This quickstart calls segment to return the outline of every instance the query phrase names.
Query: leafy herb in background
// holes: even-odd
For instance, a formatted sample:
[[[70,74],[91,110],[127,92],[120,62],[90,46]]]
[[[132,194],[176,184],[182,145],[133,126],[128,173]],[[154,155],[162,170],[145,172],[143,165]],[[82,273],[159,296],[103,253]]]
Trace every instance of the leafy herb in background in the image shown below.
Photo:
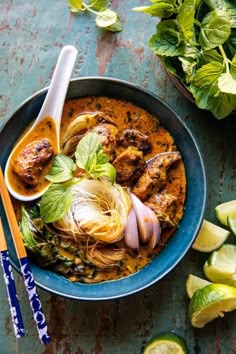
[[[105,176],[109,178],[112,184],[114,183],[116,178],[116,171],[112,164],[110,163],[107,155],[103,153],[102,146],[98,134],[94,133],[89,133],[82,138],[77,146],[75,154],[75,162],[69,157],[62,154],[57,155],[48,174],[44,177],[54,183],[52,183],[42,197],[40,205],[40,213],[42,218],[45,223],[51,223],[62,218],[68,210],[70,206],[72,198],[72,194],[70,188],[74,183],[78,183],[82,180],[73,176],[76,166],[84,171],[84,175],[83,178],[91,178],[96,179]]]
[[[86,3],[85,1],[79,0],[67,0],[68,4],[69,7],[71,12],[76,13],[88,12],[93,13],[96,17],[95,21],[96,21],[97,26],[104,29],[108,31],[117,32],[122,31],[122,25],[118,15],[113,11],[108,8],[112,2],[112,0],[91,0]]]
[[[221,119],[229,115],[232,111],[236,109],[236,2],[232,0],[152,0],[152,5],[133,8],[134,11],[143,12],[161,19],[157,26],[156,33],[149,39],[149,47],[162,61],[166,69],[178,79],[192,94],[199,108],[209,110],[216,118]]]

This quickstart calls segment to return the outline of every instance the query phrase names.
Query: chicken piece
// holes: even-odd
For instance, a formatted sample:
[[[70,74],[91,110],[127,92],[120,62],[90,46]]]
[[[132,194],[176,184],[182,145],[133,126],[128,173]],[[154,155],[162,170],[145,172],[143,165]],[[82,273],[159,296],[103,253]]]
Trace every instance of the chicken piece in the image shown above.
[[[136,184],[132,189],[132,191],[139,199],[143,201],[147,200],[150,196],[159,191],[165,186],[167,178],[167,173],[170,167],[177,161],[181,159],[181,156],[179,152],[168,152],[164,153],[160,153],[150,160],[147,163],[144,173],[141,175]]]
[[[123,132],[123,136],[121,137],[121,141],[123,146],[134,146],[145,153],[147,153],[151,151],[151,144],[148,136],[135,129],[127,129]]]
[[[87,112],[80,114],[74,118],[68,126],[62,139],[62,153],[69,156],[73,158],[77,145],[86,132],[90,129],[101,123],[106,123],[114,125],[113,120],[108,116],[102,112]]]
[[[118,133],[118,129],[115,125],[107,123],[101,123],[96,126],[88,130],[88,132],[94,132],[98,134],[100,136],[104,154],[106,154],[109,156],[109,160],[112,161],[115,159],[116,155],[117,141]]]
[[[177,213],[178,198],[175,196],[171,194],[165,193],[157,193],[159,194],[155,194],[148,199],[145,203],[145,205],[146,205],[154,211],[158,218],[160,222],[161,228],[170,227],[175,227],[178,223],[179,222],[178,217],[176,211]]]
[[[113,166],[115,167],[117,175],[117,182],[121,184],[126,184],[124,185],[129,186],[136,182],[137,180],[143,172],[146,164],[144,159],[143,156],[143,152],[139,150],[135,147],[130,146],[119,155],[117,157],[113,162]]]
[[[38,178],[40,173],[45,165],[51,158],[53,154],[53,149],[48,139],[45,138],[41,140],[35,141],[25,146],[20,152],[16,159],[12,164],[13,171],[23,182],[31,186],[36,186],[38,183]]]

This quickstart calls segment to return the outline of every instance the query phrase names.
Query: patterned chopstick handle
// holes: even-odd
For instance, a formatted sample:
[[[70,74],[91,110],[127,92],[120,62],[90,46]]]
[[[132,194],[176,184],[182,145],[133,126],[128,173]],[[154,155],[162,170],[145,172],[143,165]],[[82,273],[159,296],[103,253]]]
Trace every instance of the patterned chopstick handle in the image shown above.
[[[39,298],[31,269],[28,258],[24,257],[25,258],[20,258],[19,260],[21,267],[21,271],[24,279],[25,287],[27,291],[30,304],[37,327],[39,338],[42,344],[46,344],[50,342],[50,337],[47,332],[47,326],[44,314],[42,310],[41,303]]]
[[[22,316],[18,299],[14,280],[12,269],[10,262],[8,250],[4,250],[0,252],[1,266],[2,266],[4,279],[6,286],[8,296],[8,300],[10,307],[11,314],[13,326],[16,338],[20,338],[24,336],[25,332],[23,323]]]

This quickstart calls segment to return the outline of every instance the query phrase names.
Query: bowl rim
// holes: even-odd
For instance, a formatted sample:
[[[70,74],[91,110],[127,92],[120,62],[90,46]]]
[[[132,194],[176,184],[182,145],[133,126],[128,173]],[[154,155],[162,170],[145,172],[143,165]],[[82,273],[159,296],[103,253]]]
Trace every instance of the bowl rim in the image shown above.
[[[189,129],[180,117],[171,106],[160,97],[143,87],[134,83],[116,78],[96,76],[88,76],[84,77],[71,79],[69,87],[78,81],[80,82],[93,81],[101,82],[107,84],[113,84],[131,89],[132,91],[151,98],[171,113],[176,118],[178,123],[190,140],[197,156],[200,170],[202,185],[202,191],[201,202],[198,219],[193,232],[186,245],[182,248],[182,252],[176,258],[173,254],[169,259],[164,271],[158,275],[158,268],[155,272],[155,266],[160,263],[165,254],[166,247],[146,266],[136,273],[120,279],[93,284],[72,283],[64,277],[53,272],[40,268],[31,261],[31,266],[37,286],[54,294],[72,299],[93,301],[110,300],[120,298],[137,293],[151,286],[162,279],[175,268],[189,250],[201,226],[204,215],[206,203],[206,179],[204,163],[199,149],[195,139]],[[18,106],[2,126],[0,130],[0,137],[4,132],[4,130],[10,126],[18,113],[22,109],[35,98],[44,96],[49,88],[45,87],[31,95],[22,102]],[[58,281],[63,284],[60,286],[64,289],[69,283],[74,285],[75,290],[69,294],[60,290],[49,288],[52,281],[58,286]],[[21,274],[20,268],[14,256],[15,251],[10,252],[9,249],[11,265]],[[111,295],[107,295],[107,291],[111,290],[113,285],[119,290],[113,291]],[[174,236],[178,233],[179,228],[167,243],[168,245],[173,243]],[[83,293],[88,286],[92,291],[89,296]],[[137,287],[133,284],[137,281],[142,282]],[[149,282],[141,280],[148,276]],[[151,269],[155,274],[150,275]],[[153,263],[158,257],[158,262]],[[133,102],[127,97],[127,101]],[[43,271],[43,277],[39,274]],[[162,124],[161,117],[158,118]],[[119,284],[118,288],[116,285],[117,281]],[[7,221],[3,219],[3,224]],[[9,234],[8,239],[12,237]],[[143,275],[140,277],[141,272]],[[78,95],[77,97],[83,97]],[[133,103],[139,106],[139,104]]]

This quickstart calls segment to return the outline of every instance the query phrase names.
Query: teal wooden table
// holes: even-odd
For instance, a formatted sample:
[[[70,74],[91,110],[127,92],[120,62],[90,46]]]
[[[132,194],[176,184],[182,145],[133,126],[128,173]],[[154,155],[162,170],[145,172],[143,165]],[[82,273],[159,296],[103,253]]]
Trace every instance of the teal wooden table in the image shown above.
[[[218,203],[236,198],[236,117],[232,116],[218,122],[208,113],[197,108],[180,95],[168,78],[159,61],[149,50],[147,44],[149,38],[155,31],[156,20],[145,15],[132,12],[131,7],[147,4],[145,0],[114,0],[111,5],[120,15],[124,28],[122,32],[116,34],[103,32],[96,27],[93,15],[72,16],[69,11],[65,0],[50,1],[0,0],[0,127],[4,124],[19,104],[33,93],[49,84],[58,55],[62,46],[68,44],[76,46],[79,52],[73,76],[77,77],[98,75],[128,80],[148,89],[168,102],[176,111],[190,129],[196,139],[205,163],[207,178],[207,201],[205,218],[216,223],[214,208]],[[39,292],[52,340],[45,348],[39,342],[37,334],[21,276],[15,273],[16,282],[23,314],[27,335],[22,340],[15,340],[3,278],[0,271],[0,354],[29,354],[34,353],[83,354],[92,353],[97,354],[140,353],[145,342],[162,331],[174,331],[185,338],[191,354],[236,354],[236,312],[229,313],[224,318],[215,320],[203,329],[193,329],[188,318],[188,300],[185,288],[186,279],[189,273],[201,276],[203,264],[207,256],[190,249],[180,264],[163,280],[138,294],[117,300],[104,302],[89,302],[75,301],[58,297],[40,289]]]

